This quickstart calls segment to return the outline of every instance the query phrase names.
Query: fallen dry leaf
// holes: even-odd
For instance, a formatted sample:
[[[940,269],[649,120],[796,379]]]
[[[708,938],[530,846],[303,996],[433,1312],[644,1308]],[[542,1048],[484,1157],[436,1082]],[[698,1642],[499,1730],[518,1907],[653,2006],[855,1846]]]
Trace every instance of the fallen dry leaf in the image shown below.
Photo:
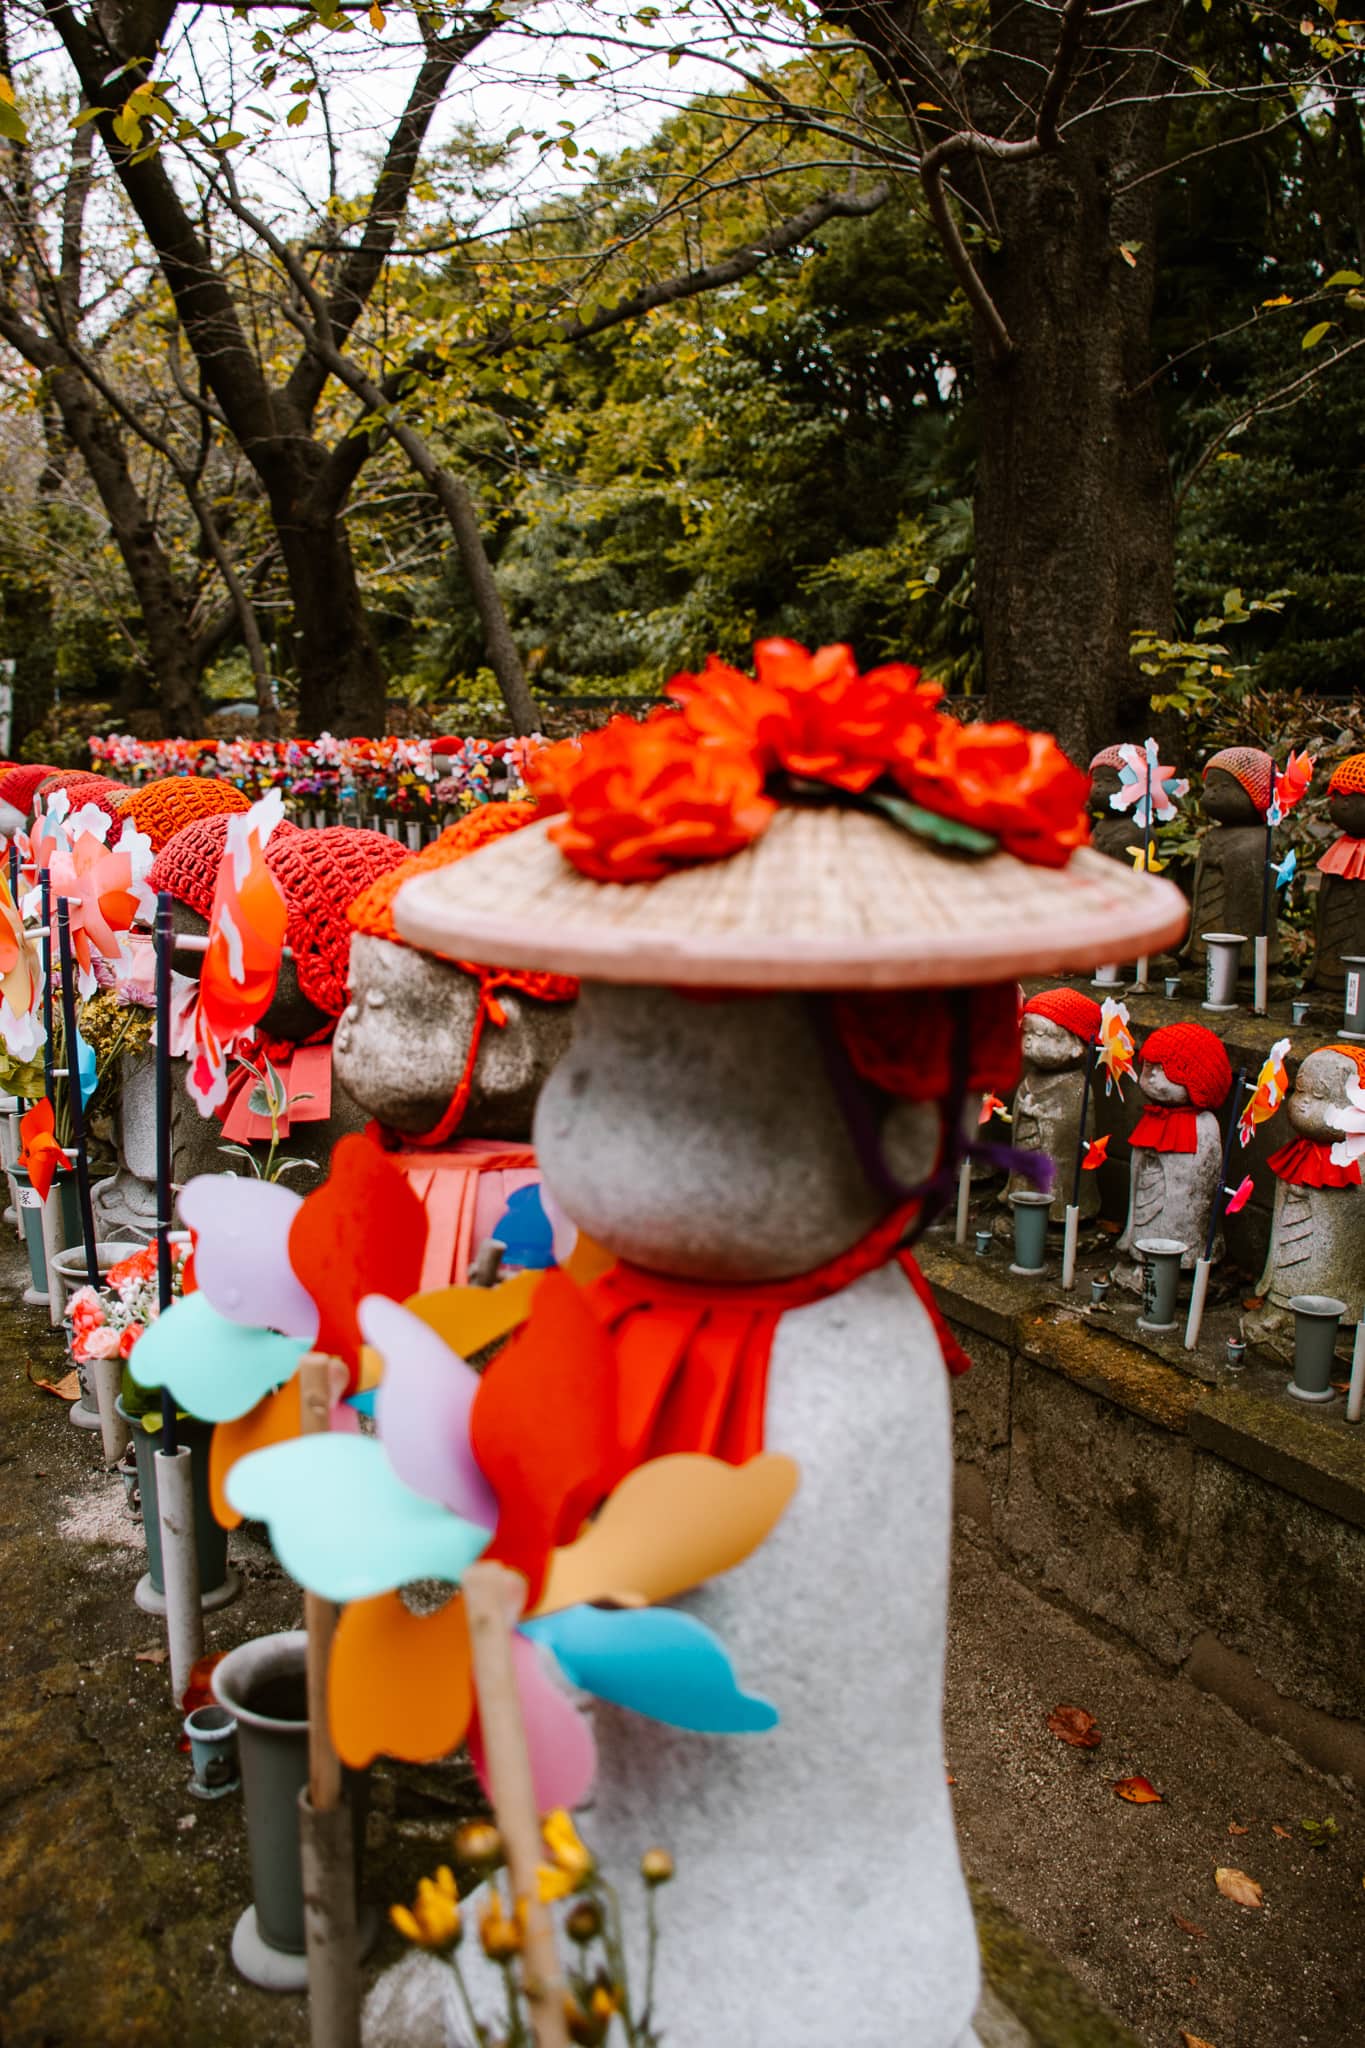
[[[1288,1840],[1292,1838],[1290,1831],[1276,1824],[1272,1824],[1272,1833],[1281,1839]]]
[[[950,1787],[955,1787],[957,1783],[955,1775],[950,1772],[946,1774],[946,1784]]]
[[[73,1369],[54,1381],[43,1380],[34,1375],[30,1364],[28,1375],[31,1384],[39,1390],[47,1392],[70,1403],[79,1400],[82,1390],[78,1372]]]
[[[1171,1917],[1174,1922],[1181,1930],[1194,1937],[1202,1939],[1207,1937],[1207,1930],[1195,1923],[1172,1911]]]
[[[1229,1825],[1228,1831],[1231,1836],[1244,1836],[1249,1832],[1249,1828],[1232,1821]]]
[[[1184,2048],[1214,2048],[1214,2044],[1183,2029],[1180,2037]]]
[[[154,1646],[135,1653],[135,1661],[157,1665],[164,1664],[168,1658],[168,1650],[161,1646]]]
[[[1068,1705],[1059,1705],[1047,1716],[1046,1725],[1052,1733],[1069,1746],[1088,1749],[1098,1747],[1102,1735],[1093,1716],[1083,1709]]]
[[[1130,1803],[1139,1804],[1162,1803],[1164,1795],[1160,1794],[1145,1776],[1134,1776],[1113,1781],[1113,1789],[1118,1797]]]
[[[1215,1872],[1215,1883],[1220,1893],[1235,1903],[1250,1908],[1261,1908],[1264,1903],[1262,1886],[1241,1870],[1218,1866]]]

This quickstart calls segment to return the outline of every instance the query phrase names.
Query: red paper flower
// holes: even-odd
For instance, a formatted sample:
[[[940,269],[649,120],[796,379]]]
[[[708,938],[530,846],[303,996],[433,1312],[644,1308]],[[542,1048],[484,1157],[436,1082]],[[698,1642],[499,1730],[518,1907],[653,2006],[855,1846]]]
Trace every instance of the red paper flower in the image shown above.
[[[722,745],[700,746],[680,714],[663,712],[640,724],[620,716],[583,740],[576,772],[559,780],[567,812],[550,831],[573,865],[596,880],[614,882],[657,879],[675,868],[731,855],[762,834],[777,806],[763,794],[761,773],[752,755]]]
[[[1086,804],[1090,778],[1066,757],[1051,735],[1030,731],[1011,723],[963,725],[942,716],[930,735],[909,734],[891,764],[892,772],[913,801],[938,814],[995,834],[1005,850],[1030,863],[1060,867],[1090,837]]]
[[[752,753],[765,775],[776,769],[853,793],[865,792],[884,772],[890,754],[912,734],[927,735],[937,720],[941,686],[922,680],[920,669],[894,664],[860,675],[851,649],[841,644],[810,651],[794,643],[773,638],[755,646],[756,681],[711,657],[701,673],[674,676],[667,691],[682,707],[685,722],[704,741]]]
[[[41,1200],[46,1202],[55,1174],[59,1168],[70,1168],[71,1162],[54,1137],[55,1122],[53,1108],[49,1099],[43,1098],[33,1104],[20,1120],[21,1147],[20,1160]]]

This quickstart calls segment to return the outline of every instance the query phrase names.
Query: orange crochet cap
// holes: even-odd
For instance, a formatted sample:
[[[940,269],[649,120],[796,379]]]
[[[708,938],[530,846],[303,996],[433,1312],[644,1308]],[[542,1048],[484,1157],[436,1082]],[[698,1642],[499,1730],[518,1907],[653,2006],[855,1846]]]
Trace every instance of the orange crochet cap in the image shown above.
[[[443,831],[431,845],[380,876],[353,902],[347,915],[352,926],[359,933],[406,945],[394,926],[392,908],[397,892],[413,875],[452,864],[481,846],[529,824],[541,813],[535,803],[483,803]],[[574,978],[531,970],[498,970],[498,984],[544,1001],[559,1002],[576,1000],[579,984]]]
[[[26,763],[13,766],[0,775],[0,801],[28,815],[38,787],[46,779],[61,772],[49,764]]]
[[[1269,807],[1272,758],[1269,753],[1253,747],[1239,746],[1222,750],[1210,758],[1202,771],[1205,782],[1213,769],[1221,769],[1239,783],[1262,813]]]
[[[1085,1043],[1098,1036],[1102,1020],[1100,1005],[1094,999],[1075,989],[1063,987],[1038,992],[1024,1003],[1023,1014],[1041,1016],[1057,1024]]]
[[[1333,772],[1328,785],[1328,794],[1338,791],[1353,793],[1365,792],[1365,752],[1354,754],[1340,763]]]
[[[93,804],[103,812],[116,827],[120,821],[122,803],[127,793],[124,786],[103,775],[88,771],[50,772],[39,784],[33,798],[33,810],[46,807],[51,798],[60,792],[67,794],[72,812],[87,804]],[[111,840],[117,837],[117,832],[110,832]]]
[[[214,890],[225,850],[228,817],[222,813],[202,819],[174,834],[156,856],[148,875],[148,884],[154,892],[165,891],[207,920],[211,912]],[[286,819],[275,826],[271,842],[300,830]]]
[[[250,806],[248,798],[230,782],[190,776],[163,777],[124,795],[124,815],[131,817],[139,831],[149,836],[154,854],[159,854],[177,832],[205,817],[245,812]]]
[[[302,993],[320,1010],[336,1019],[346,1004],[351,930],[347,914],[358,897],[381,875],[409,860],[408,850],[381,833],[358,828],[337,826],[272,834],[266,848],[266,862],[284,894],[288,911],[287,936]]]
[[[1144,1041],[1139,1055],[1144,1064],[1160,1065],[1170,1080],[1185,1088],[1194,1107],[1214,1110],[1222,1106],[1232,1085],[1232,1071],[1223,1042],[1209,1028],[1188,1022],[1179,1022],[1158,1028]]]
[[[1340,1054],[1353,1061],[1356,1067],[1358,1079],[1361,1085],[1365,1087],[1365,1049],[1360,1046],[1341,1043],[1335,1043],[1319,1049]]]

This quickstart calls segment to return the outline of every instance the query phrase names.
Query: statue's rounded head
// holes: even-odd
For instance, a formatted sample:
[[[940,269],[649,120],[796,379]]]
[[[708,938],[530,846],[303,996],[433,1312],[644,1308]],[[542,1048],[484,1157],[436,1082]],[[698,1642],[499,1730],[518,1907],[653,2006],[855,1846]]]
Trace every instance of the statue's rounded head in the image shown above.
[[[1343,834],[1355,838],[1365,838],[1365,753],[1358,753],[1347,758],[1334,770],[1328,786],[1328,811],[1332,820]]]
[[[1024,1003],[1022,1019],[1022,1057],[1029,1066],[1042,1071],[1059,1071],[1082,1064],[1087,1044],[1097,1037],[1101,1023],[1100,1005],[1090,996],[1068,987],[1038,992]]]
[[[1207,1026],[1182,1022],[1160,1027],[1148,1037],[1141,1048],[1139,1080],[1140,1089],[1151,1101],[1165,1105],[1190,1104],[1199,1109],[1219,1110],[1232,1087],[1232,1075],[1227,1053],[1220,1039]]]
[[[1328,1112],[1347,1107],[1347,1085],[1357,1081],[1365,1086],[1365,1053],[1357,1048],[1334,1046],[1319,1049],[1308,1055],[1300,1065],[1286,1108],[1290,1126],[1299,1136],[1318,1142],[1334,1142],[1342,1136],[1340,1127],[1328,1121]]]
[[[1252,825],[1263,822],[1270,800],[1272,758],[1263,750],[1251,747],[1231,747],[1216,753],[1206,765],[1203,775],[1204,786],[1203,807],[1210,819],[1225,825]]]
[[[1121,788],[1120,769],[1123,763],[1119,745],[1113,745],[1102,750],[1094,756],[1089,767],[1091,786],[1087,807],[1093,818],[1101,819],[1114,816],[1111,799]]]

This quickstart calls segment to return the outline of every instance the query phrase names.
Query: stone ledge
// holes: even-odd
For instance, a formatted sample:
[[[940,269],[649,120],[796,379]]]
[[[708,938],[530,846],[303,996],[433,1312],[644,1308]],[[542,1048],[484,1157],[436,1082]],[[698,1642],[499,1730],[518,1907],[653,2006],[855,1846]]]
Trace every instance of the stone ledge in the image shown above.
[[[1365,1528],[1365,1431],[1346,1432],[1326,1427],[1281,1396],[1267,1399],[1244,1389],[1224,1386],[1204,1393],[1189,1409],[1188,1427],[1192,1440],[1199,1446],[1359,1528]]]

